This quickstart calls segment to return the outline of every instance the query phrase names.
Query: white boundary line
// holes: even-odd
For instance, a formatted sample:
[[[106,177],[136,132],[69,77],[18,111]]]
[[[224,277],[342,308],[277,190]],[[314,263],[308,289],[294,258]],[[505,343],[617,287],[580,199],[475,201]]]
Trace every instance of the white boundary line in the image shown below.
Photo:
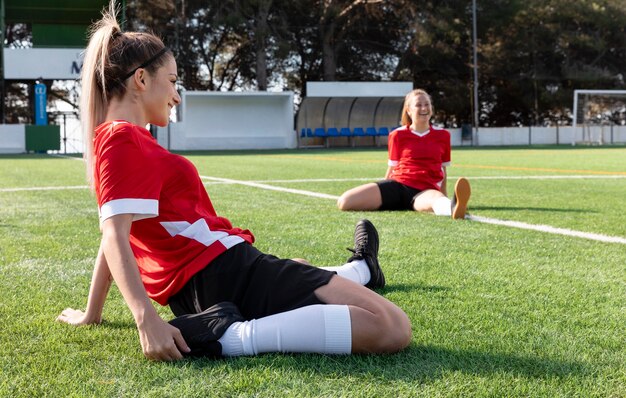
[[[522,229],[533,230],[548,233],[576,237],[608,243],[617,243],[626,244],[626,238],[577,231],[563,228],[559,228],[546,225],[538,225],[521,222],[495,219],[470,215],[466,218],[473,221],[485,223],[505,226]],[[225,183],[236,184],[270,190],[297,194],[320,198],[337,200],[338,196],[309,191],[286,188],[253,182],[206,176],[201,176],[201,178]]]
[[[571,175],[567,176],[561,175],[550,175],[546,176],[479,176],[473,177],[463,176],[471,180],[547,180],[570,179],[626,179],[626,176],[616,175]],[[367,181],[372,182],[381,180],[383,178],[379,176],[380,177],[362,178],[339,178],[333,179],[329,178],[309,179],[256,180],[250,180],[244,182],[248,183],[297,183],[320,182],[339,182],[362,181]],[[232,184],[236,183],[224,178],[224,181],[219,181],[217,180],[203,183],[206,185],[213,184]],[[461,177],[459,176],[449,176],[448,178],[451,180]]]
[[[537,231],[549,233],[576,237],[593,240],[610,243],[617,243],[626,244],[626,239],[624,238],[611,236],[600,234],[584,232],[538,224],[538,225],[515,221],[502,220],[472,215],[468,215],[466,219],[479,222],[510,227]]]
[[[521,222],[495,219],[473,215],[469,215],[467,219],[478,222],[511,227],[561,235],[576,237],[610,243],[617,243],[626,244],[625,238],[593,233],[584,232],[538,224],[538,225]],[[204,184],[216,183],[231,184],[235,184],[275,191],[284,192],[313,197],[324,199],[337,200],[339,196],[304,190],[273,186],[261,182],[251,181],[245,181],[207,176],[201,176],[202,179],[212,181]],[[9,188],[0,188],[0,192],[41,191],[66,190],[73,190],[88,189],[88,186],[51,186],[47,187],[31,187]],[[351,181],[370,180],[363,178],[353,179],[331,179],[287,180],[272,180],[267,182],[298,182]],[[581,178],[602,178],[599,176],[578,176]],[[624,178],[620,176],[605,176],[608,178]]]
[[[88,189],[88,186],[50,186],[48,187],[32,187],[10,188],[0,188],[0,192],[10,192],[31,191],[40,191],[63,190],[69,190],[84,189]]]
[[[204,176],[200,176],[206,180],[208,179],[211,181],[204,181],[204,185],[223,184],[236,184],[254,186],[271,190],[279,190],[269,185],[263,186],[256,186],[268,183],[298,183],[321,182],[339,182],[362,181],[368,181],[373,182],[382,179],[377,177],[367,178],[341,178],[333,179],[329,178],[309,179],[293,179],[271,180],[254,180],[246,181]],[[546,179],[626,179],[626,176],[614,175],[606,175],[602,176],[594,175],[573,175],[571,176],[496,176],[466,177],[472,180],[504,180],[527,179],[535,179],[539,180]],[[39,191],[73,189],[87,189],[90,187],[86,186],[58,186],[26,187],[0,188],[0,192]],[[337,197],[330,198],[329,195],[308,191],[304,191],[293,189],[293,193],[304,192],[310,192],[311,196],[320,195],[317,197],[322,197],[330,199],[336,199]],[[78,158],[66,157],[67,159],[82,160]],[[450,176],[451,180],[459,177]],[[280,188],[280,190],[286,190],[289,188]]]
[[[332,199],[337,200],[338,196],[331,195],[309,191],[303,190],[280,187],[259,183],[248,181],[244,181],[222,178],[206,176],[201,176],[202,179],[207,179],[224,183],[232,184],[236,184],[254,187],[269,190],[292,193],[326,199]]]
[[[58,154],[50,153],[49,156],[54,157],[62,158],[66,159],[83,161],[84,160],[82,156],[80,157],[71,156],[62,154]]]
[[[539,175],[540,176],[484,176],[470,177],[462,176],[469,179],[474,180],[483,180],[500,179],[515,180],[534,179],[538,180],[549,179],[626,179],[626,175],[547,175],[543,176]],[[459,177],[449,176],[450,179],[458,178]]]

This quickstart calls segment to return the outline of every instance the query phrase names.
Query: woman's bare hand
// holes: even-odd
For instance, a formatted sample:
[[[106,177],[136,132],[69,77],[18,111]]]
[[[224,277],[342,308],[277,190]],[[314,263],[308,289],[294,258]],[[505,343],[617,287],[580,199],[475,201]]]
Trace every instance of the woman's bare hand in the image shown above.
[[[66,308],[56,319],[57,321],[69,324],[75,326],[89,325],[93,324],[97,324],[101,323],[101,318],[93,319],[87,316],[87,314],[83,311],[70,308]]]
[[[149,359],[159,361],[170,361],[179,360],[183,358],[182,352],[189,352],[190,350],[180,332],[177,328],[162,320],[161,318],[156,317],[145,321],[141,326],[138,326],[140,341],[144,355]]]

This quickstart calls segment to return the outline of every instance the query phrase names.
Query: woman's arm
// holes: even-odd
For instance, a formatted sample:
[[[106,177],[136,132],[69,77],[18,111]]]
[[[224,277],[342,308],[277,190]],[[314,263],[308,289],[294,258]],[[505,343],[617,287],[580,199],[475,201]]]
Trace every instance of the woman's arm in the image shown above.
[[[390,179],[394,169],[396,168],[393,166],[389,166],[385,175],[385,179]]]
[[[107,295],[113,279],[109,270],[103,251],[101,243],[96,260],[92,277],[88,298],[86,312],[69,308],[65,309],[57,318],[58,321],[64,322],[76,326],[94,324],[99,324],[102,320],[102,312]]]
[[[144,355],[149,359],[158,360],[174,360],[183,358],[180,350],[187,352],[190,350],[178,329],[163,321],[156,311],[147,295],[141,279],[136,261],[129,243],[130,230],[132,222],[132,214],[120,214],[107,219],[103,222],[102,250],[110,271],[126,303],[133,314],[139,333],[140,341]]]
[[[443,179],[441,187],[441,191],[446,197],[447,195],[447,168],[445,167],[443,167]]]

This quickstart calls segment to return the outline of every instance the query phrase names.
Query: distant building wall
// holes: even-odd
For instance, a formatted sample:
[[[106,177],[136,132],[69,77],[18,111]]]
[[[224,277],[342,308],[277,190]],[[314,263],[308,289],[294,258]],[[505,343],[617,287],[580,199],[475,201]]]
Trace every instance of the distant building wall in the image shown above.
[[[25,125],[21,124],[0,124],[0,154],[7,154],[22,153],[26,152]]]
[[[295,148],[297,141],[294,128],[293,92],[205,92],[194,91],[182,93],[182,104],[181,121],[173,124],[168,128],[161,128],[156,132],[164,146],[172,150],[254,149],[268,149]]]
[[[309,97],[403,97],[413,89],[413,82],[306,82],[306,96]]]

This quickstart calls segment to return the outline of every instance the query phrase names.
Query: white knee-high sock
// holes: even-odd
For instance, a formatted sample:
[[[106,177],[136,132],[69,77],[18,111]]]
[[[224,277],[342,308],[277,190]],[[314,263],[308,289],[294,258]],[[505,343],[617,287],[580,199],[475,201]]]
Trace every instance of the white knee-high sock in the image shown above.
[[[444,216],[451,216],[451,201],[449,198],[445,197],[439,197],[433,202],[432,207],[433,211],[435,215]]]
[[[363,285],[367,284],[370,281],[371,275],[370,271],[365,260],[354,260],[341,266],[331,267],[319,267],[326,270],[335,272],[342,277]]]
[[[249,321],[233,323],[219,340],[222,345],[222,355],[227,356],[255,355],[268,352],[314,353],[333,354],[350,354],[352,342],[350,313],[347,305],[321,305],[308,306],[285,312]]]

